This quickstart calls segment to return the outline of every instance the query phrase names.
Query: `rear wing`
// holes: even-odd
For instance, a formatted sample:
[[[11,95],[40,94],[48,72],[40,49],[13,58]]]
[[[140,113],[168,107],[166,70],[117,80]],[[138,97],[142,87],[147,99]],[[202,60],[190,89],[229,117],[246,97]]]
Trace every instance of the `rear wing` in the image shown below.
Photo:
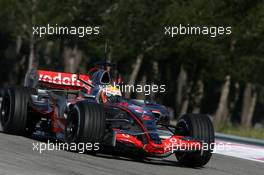
[[[91,87],[86,84],[92,84],[89,76],[84,74],[76,74],[72,73],[58,72],[42,70],[38,70],[38,78],[39,83],[49,87],[52,88],[60,89],[73,90],[79,90],[84,88],[88,91],[86,92],[90,92],[91,88]]]

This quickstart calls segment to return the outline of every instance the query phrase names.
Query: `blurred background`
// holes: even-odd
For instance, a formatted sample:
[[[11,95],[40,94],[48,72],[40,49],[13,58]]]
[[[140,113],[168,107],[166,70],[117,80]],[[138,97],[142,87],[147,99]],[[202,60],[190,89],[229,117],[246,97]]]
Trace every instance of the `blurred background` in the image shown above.
[[[93,66],[94,62],[105,58],[104,47],[106,39],[109,45],[108,59],[117,64],[117,68],[123,76],[125,83],[134,84],[166,84],[166,93],[158,93],[147,96],[143,94],[126,94],[127,97],[154,100],[167,106],[173,115],[172,120],[184,113],[206,113],[211,115],[217,131],[232,134],[258,138],[264,138],[264,48],[264,0],[224,0],[220,1],[214,0],[144,0],[66,0],[62,1],[56,0],[0,0],[0,87],[11,85],[23,85],[24,76],[28,69],[32,67],[49,70],[75,72],[79,69],[83,73],[87,72],[89,68]],[[214,38],[204,35],[182,35],[171,38],[164,34],[164,26],[177,26],[180,24],[194,26],[232,26],[232,35],[222,35]],[[100,34],[92,36],[87,35],[83,38],[71,35],[48,35],[41,37],[32,34],[32,26],[48,26],[46,24],[62,26],[100,26]]]

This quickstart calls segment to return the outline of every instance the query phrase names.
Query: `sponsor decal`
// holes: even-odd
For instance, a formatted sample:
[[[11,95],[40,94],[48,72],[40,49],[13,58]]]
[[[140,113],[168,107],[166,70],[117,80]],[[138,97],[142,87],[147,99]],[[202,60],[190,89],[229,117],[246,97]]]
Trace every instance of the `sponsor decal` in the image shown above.
[[[39,77],[39,81],[60,85],[77,86],[85,86],[84,83],[83,83],[76,78],[78,78],[77,74],[67,73],[56,72],[48,71],[39,70],[38,73]],[[84,74],[80,75],[80,79],[81,79],[84,81],[91,83],[88,75],[82,75]]]

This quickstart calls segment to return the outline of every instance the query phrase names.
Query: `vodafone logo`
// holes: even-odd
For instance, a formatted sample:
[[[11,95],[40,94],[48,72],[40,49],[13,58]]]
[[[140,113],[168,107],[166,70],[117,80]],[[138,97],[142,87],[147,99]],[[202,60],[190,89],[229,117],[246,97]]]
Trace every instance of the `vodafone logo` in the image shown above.
[[[47,71],[38,71],[39,75],[39,81],[61,85],[78,86],[83,86],[83,83],[78,80],[77,81],[77,76],[76,74],[66,73],[55,72]],[[84,80],[85,81],[89,81],[89,77],[86,75],[80,75],[80,78]]]
[[[39,76],[39,80],[42,81],[50,83],[58,84],[62,85],[66,85],[81,86],[79,80],[77,80],[77,76],[76,74],[72,74],[71,77],[62,77],[62,74],[60,73],[58,73],[58,75],[53,77],[49,75],[45,75],[41,74]]]

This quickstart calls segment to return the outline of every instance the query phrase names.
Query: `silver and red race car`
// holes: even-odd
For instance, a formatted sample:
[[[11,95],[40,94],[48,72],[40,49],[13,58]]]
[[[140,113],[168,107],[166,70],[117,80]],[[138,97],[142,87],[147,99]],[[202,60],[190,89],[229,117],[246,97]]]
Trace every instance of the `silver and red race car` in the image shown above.
[[[41,133],[48,138],[51,136],[66,143],[99,143],[100,147],[99,151],[121,152],[128,157],[132,155],[137,158],[143,159],[149,157],[166,157],[174,155],[183,166],[197,167],[204,166],[210,159],[213,151],[214,135],[214,128],[208,116],[200,114],[186,114],[179,117],[175,126],[170,125],[169,118],[169,112],[165,107],[154,102],[145,100],[127,99],[123,98],[122,94],[116,85],[120,83],[118,79],[113,78],[108,70],[110,63],[105,63],[97,65],[86,74],[57,72],[40,70],[33,70],[26,75],[24,87],[15,87],[5,88],[3,93],[0,117],[3,130],[6,133],[18,135],[26,135],[30,136],[35,133]]]

